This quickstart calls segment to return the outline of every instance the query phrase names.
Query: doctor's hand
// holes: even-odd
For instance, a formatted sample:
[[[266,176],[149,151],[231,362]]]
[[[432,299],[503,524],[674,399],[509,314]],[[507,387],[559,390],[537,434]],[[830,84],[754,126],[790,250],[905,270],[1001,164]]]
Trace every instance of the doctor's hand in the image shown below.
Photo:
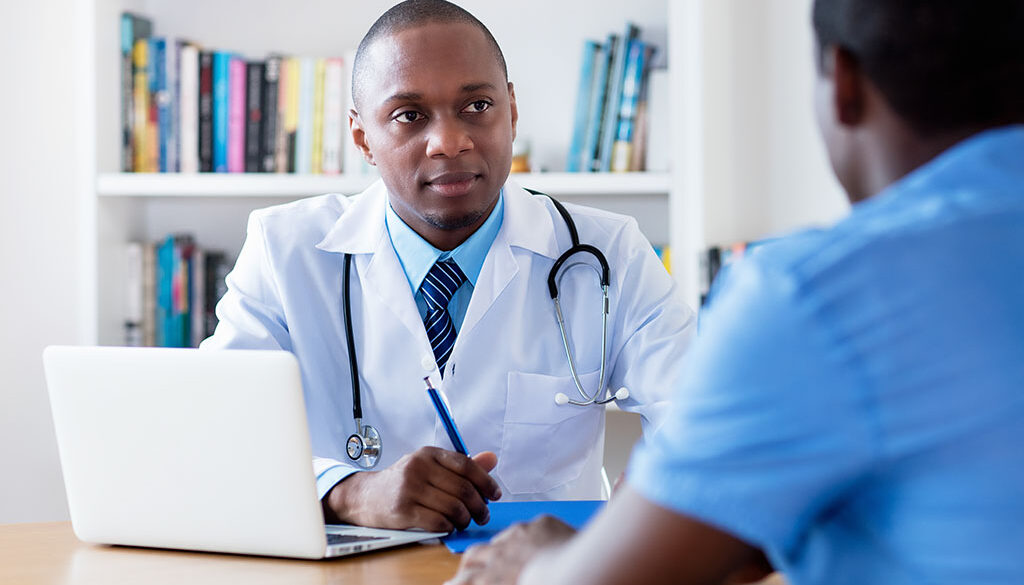
[[[343,523],[391,529],[408,529],[415,528],[439,532],[446,532],[467,527],[472,520],[481,525],[489,521],[487,501],[501,499],[501,491],[497,483],[487,473],[497,465],[497,456],[491,452],[483,452],[470,458],[456,452],[434,447],[424,447],[406,456],[382,471],[354,473],[335,485],[324,499],[326,520],[330,523]]]
[[[463,554],[458,572],[446,585],[515,585],[523,567],[540,552],[551,553],[559,546],[571,539],[575,532],[573,528],[552,516],[542,516],[527,524],[517,524],[499,533],[489,544],[472,546]]]

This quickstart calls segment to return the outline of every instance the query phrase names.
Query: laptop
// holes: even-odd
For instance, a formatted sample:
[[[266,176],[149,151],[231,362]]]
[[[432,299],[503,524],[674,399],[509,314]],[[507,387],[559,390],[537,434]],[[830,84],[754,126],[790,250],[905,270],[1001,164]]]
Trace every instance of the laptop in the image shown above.
[[[50,346],[43,351],[44,366],[73,529],[80,540],[96,543],[312,559],[342,556],[441,537],[446,534],[325,525],[316,490],[299,367],[294,355],[281,351]]]

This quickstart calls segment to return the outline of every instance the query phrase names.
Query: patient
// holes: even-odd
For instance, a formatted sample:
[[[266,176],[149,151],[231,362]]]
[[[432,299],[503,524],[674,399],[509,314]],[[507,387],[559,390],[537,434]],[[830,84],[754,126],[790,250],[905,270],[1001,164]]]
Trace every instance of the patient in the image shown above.
[[[803,232],[765,247],[737,266],[716,290],[670,416],[653,439],[634,454],[626,487],[580,535],[550,518],[504,532],[489,545],[468,552],[453,583],[722,583],[758,579],[774,566],[793,584],[1024,584],[1024,220],[1024,3],[1019,0],[817,0],[812,11],[819,51],[818,119],[834,171],[854,204],[851,214],[829,229]]]

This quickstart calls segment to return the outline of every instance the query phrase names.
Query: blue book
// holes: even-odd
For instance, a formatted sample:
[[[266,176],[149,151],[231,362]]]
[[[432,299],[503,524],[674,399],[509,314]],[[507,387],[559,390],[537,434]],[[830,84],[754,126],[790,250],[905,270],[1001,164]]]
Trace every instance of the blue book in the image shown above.
[[[174,236],[168,236],[158,247],[156,251],[156,271],[155,278],[156,300],[155,306],[156,310],[155,321],[155,345],[159,347],[169,347],[172,335],[172,297],[174,266]]]
[[[493,502],[489,504],[490,520],[486,525],[480,526],[472,524],[465,530],[457,531],[443,538],[444,545],[453,553],[461,553],[474,544],[487,542],[503,530],[516,523],[528,522],[539,516],[547,514],[555,517],[576,529],[581,529],[592,516],[606,503],[598,500],[587,500],[585,501],[537,501],[515,502]]]
[[[229,65],[231,58],[231,53],[218,51],[214,55],[213,66],[213,172],[228,172],[227,157],[228,131],[228,119]]]
[[[301,58],[300,67],[298,123],[296,131],[295,160],[295,174],[312,174],[312,163],[314,110],[315,58]]]
[[[152,94],[154,97],[157,110],[158,146],[158,172],[166,172],[170,171],[168,164],[168,143],[171,133],[171,101],[169,93],[167,63],[167,41],[163,38],[152,38],[151,42],[150,61],[155,72],[155,90]]]
[[[586,172],[595,171],[594,162],[597,158],[600,140],[601,122],[607,90],[607,81],[611,61],[612,51],[617,41],[617,35],[609,35],[607,42],[599,47],[595,55],[595,73],[592,88],[587,135],[582,154],[582,171]]]
[[[626,70],[624,75],[622,97],[618,117],[618,123],[614,143],[610,170],[615,172],[628,171],[633,139],[635,123],[645,68],[645,60],[649,45],[635,38],[631,43],[627,55]]]
[[[566,172],[580,172],[584,168],[582,155],[587,136],[587,125],[589,118],[595,71],[595,62],[600,52],[600,44],[589,40],[585,40],[577,96],[577,100],[573,131],[566,168]]]
[[[639,30],[633,23],[627,23],[625,32],[616,48],[613,62],[609,73],[608,92],[602,121],[601,140],[599,147],[599,164],[595,170],[606,172],[610,170],[613,146],[618,125],[618,116],[621,105],[621,100],[626,64],[626,55],[629,45],[639,35]]]

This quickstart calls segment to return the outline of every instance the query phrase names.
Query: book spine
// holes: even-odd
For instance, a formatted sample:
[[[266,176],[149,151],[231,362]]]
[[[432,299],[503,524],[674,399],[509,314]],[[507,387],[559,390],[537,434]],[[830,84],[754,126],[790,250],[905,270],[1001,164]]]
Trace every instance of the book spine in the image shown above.
[[[180,108],[180,71],[181,53],[186,43],[180,39],[168,40],[166,66],[169,118],[168,131],[164,139],[167,153],[167,172],[180,172],[180,147],[179,130]]]
[[[190,345],[197,348],[205,337],[206,328],[205,323],[206,316],[205,297],[205,267],[206,251],[197,246],[193,248],[192,262],[190,268],[190,322],[191,336]]]
[[[179,111],[178,124],[179,161],[180,173],[195,173],[199,171],[199,65],[199,55],[197,47],[191,44],[182,46],[179,73],[179,81],[180,91],[178,95]]]
[[[649,97],[649,83],[652,60],[655,52],[655,46],[647,44],[645,48],[639,95],[633,129],[631,158],[629,164],[629,171],[642,171],[646,169],[646,157],[649,129],[648,103]]]
[[[310,171],[314,174],[322,174],[323,146],[324,102],[324,92],[326,59],[315,59],[313,75],[313,101],[311,151]]]
[[[245,172],[245,151],[246,143],[245,134],[247,122],[246,117],[246,106],[247,102],[246,93],[246,62],[238,57],[232,56],[229,62],[228,117],[227,168],[228,172],[235,173]]]
[[[214,112],[213,97],[213,71],[214,53],[202,50],[199,54],[198,113],[198,148],[199,168],[200,172],[213,172],[213,144],[214,140],[213,117]]]
[[[577,91],[577,100],[573,132],[566,167],[566,172],[580,172],[582,168],[582,154],[587,135],[587,127],[595,67],[595,59],[600,45],[594,41],[586,40],[584,44],[583,56],[581,61],[580,78]]]
[[[174,253],[174,237],[169,235],[157,249],[156,272],[156,300],[155,323],[155,345],[162,347],[170,347],[173,279]]]
[[[207,253],[205,260],[204,292],[205,320],[205,329],[204,333],[207,337],[214,334],[218,321],[215,310],[216,305],[226,292],[226,274],[231,268],[224,253],[212,251]]]
[[[133,66],[134,16],[129,13],[122,13],[120,32],[121,67],[120,111],[122,132],[122,147],[120,167],[123,172],[130,172],[134,170],[133,139],[133,120],[134,116],[133,91]]]
[[[295,143],[295,173],[308,174],[312,172],[313,111],[313,98],[315,82],[315,60],[311,58],[302,58],[299,63],[299,95],[298,114]]]
[[[628,23],[624,34],[621,38],[616,49],[609,79],[608,90],[602,123],[601,138],[601,144],[599,148],[598,166],[596,170],[604,172],[610,171],[613,146],[616,137],[626,63],[626,55],[630,45],[639,32],[635,25]]]
[[[283,125],[283,144],[281,144],[283,160],[283,167],[278,168],[278,172],[295,172],[296,135],[299,118],[299,95],[300,81],[299,60],[295,58],[288,58],[283,62],[282,75],[282,83],[287,83],[282,97]]]
[[[610,35],[606,43],[598,49],[595,59],[595,65],[597,69],[591,94],[591,101],[589,109],[588,136],[583,148],[582,158],[583,166],[581,170],[585,172],[595,171],[594,162],[598,155],[598,149],[600,142],[601,121],[603,115],[607,84],[608,74],[611,64],[612,51],[616,41],[616,35]]]
[[[151,93],[151,109],[155,109],[156,146],[153,171],[168,172],[167,144],[166,140],[169,133],[170,117],[170,105],[168,93],[166,61],[167,45],[165,38],[153,38],[151,48]]]
[[[133,126],[133,152],[134,162],[133,169],[137,172],[143,172],[147,171],[146,146],[148,140],[149,108],[148,54],[149,44],[147,39],[140,39],[133,45],[133,75],[134,79],[133,90],[134,117]]]
[[[125,266],[126,300],[124,326],[124,342],[126,346],[137,347],[143,344],[142,324],[143,318],[143,294],[144,257],[143,246],[140,242],[129,242],[125,248]]]
[[[610,171],[615,172],[622,172],[629,171],[633,145],[634,127],[644,70],[646,47],[645,43],[635,39],[630,44],[623,81],[621,104],[618,116],[619,122],[617,127],[613,150]]]
[[[246,64],[246,78],[247,82],[246,97],[245,158],[245,171],[254,173],[260,172],[262,164],[261,149],[262,136],[261,129],[263,122],[263,102],[264,64],[260,62],[251,62]]]
[[[344,121],[343,83],[344,67],[341,59],[333,58],[327,61],[325,66],[324,81],[323,144],[322,169],[324,174],[337,174],[341,173],[342,153],[342,138],[344,130]]]
[[[213,70],[213,171],[220,173],[228,171],[227,151],[228,145],[229,109],[229,67],[231,56],[228,52],[214,52]]]
[[[266,61],[264,71],[264,80],[262,104],[261,143],[260,149],[261,157],[261,171],[269,173],[276,171],[275,161],[277,140],[278,119],[279,87],[281,57],[271,56]]]
[[[156,345],[156,327],[155,323],[156,315],[157,290],[156,281],[156,255],[157,245],[152,242],[146,242],[143,246],[143,285],[142,308],[142,345],[151,347]]]

